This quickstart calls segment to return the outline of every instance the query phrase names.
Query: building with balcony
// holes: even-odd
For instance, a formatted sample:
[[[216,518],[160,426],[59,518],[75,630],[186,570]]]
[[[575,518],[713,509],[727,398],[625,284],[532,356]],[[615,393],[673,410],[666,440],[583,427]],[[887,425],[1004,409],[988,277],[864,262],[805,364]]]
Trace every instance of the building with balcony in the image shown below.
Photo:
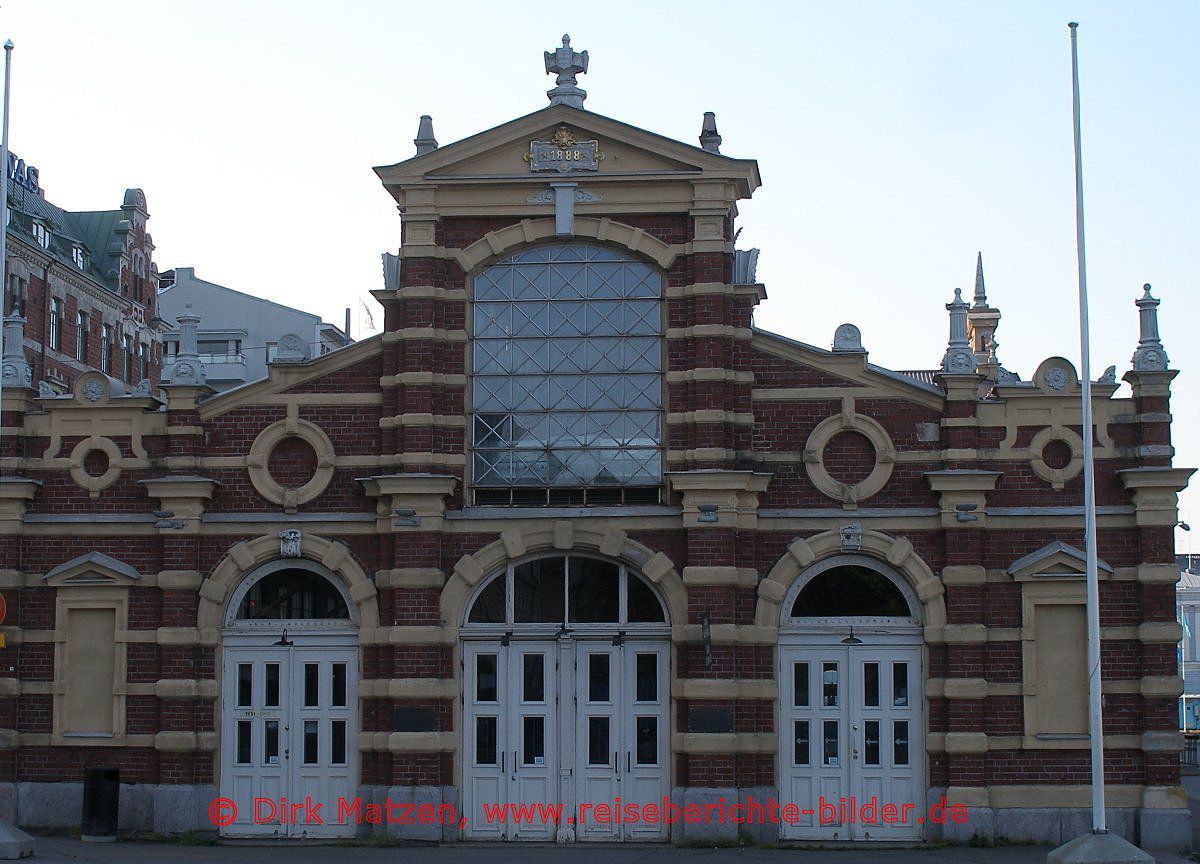
[[[226,390],[267,376],[268,364],[280,360],[295,362],[321,356],[348,344],[348,337],[338,327],[323,322],[319,316],[197,278],[193,267],[178,267],[161,274],[158,301],[165,328],[163,342],[168,374],[180,345],[177,317],[189,307],[201,320],[198,338],[199,359],[205,366],[208,385],[217,390]]]
[[[147,228],[149,216],[145,194],[139,189],[126,189],[120,208],[98,211],[67,211],[46,199],[38,171],[15,156],[9,162],[7,249],[4,277],[5,352],[5,384],[28,385],[45,397],[69,392],[79,375],[91,370],[100,371],[118,392],[139,389],[147,393],[159,383],[162,360],[156,306],[157,269],[153,259],[154,244]]]

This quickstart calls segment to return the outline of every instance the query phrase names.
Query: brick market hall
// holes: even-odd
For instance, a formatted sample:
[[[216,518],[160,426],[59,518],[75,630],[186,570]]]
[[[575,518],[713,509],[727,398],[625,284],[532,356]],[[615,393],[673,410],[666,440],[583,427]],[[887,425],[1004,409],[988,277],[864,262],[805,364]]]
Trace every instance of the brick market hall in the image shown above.
[[[714,114],[703,115],[698,143],[681,142],[588,110],[579,81],[589,59],[565,38],[544,59],[556,81],[543,108],[456,142],[438,145],[430,117],[419,118],[416,151],[374,171],[399,210],[397,251],[384,257],[383,333],[310,360],[279,351],[265,378],[216,393],[197,352],[198,315],[184,311],[162,386],[133,388],[95,370],[78,375],[66,393],[28,387],[31,352],[5,338],[0,466],[0,587],[8,606],[0,668],[0,817],[29,828],[64,826],[79,813],[84,766],[119,768],[123,829],[161,832],[214,831],[208,807],[223,796],[240,808],[222,836],[354,837],[379,828],[327,817],[322,825],[252,820],[254,797],[452,804],[462,821],[389,829],[410,839],[587,842],[737,840],[738,826],[611,822],[507,824],[485,818],[485,807],[502,801],[714,803],[776,798],[810,811],[821,798],[962,804],[967,823],[828,824],[815,817],[744,828],[759,842],[1024,839],[1055,843],[1088,830],[1089,772],[1080,385],[1066,336],[1035,369],[1009,371],[996,356],[1001,297],[988,296],[981,260],[968,296],[944,287],[908,299],[929,306],[928,369],[896,371],[873,364],[852,321],[832,333],[772,332],[756,325],[758,250],[736,248],[738,207],[761,187],[757,161],[724,153]],[[1169,365],[1157,328],[1158,302],[1148,286],[1129,293],[1141,334],[1127,366],[1093,382],[1108,803],[1111,829],[1145,845],[1186,844],[1191,827],[1180,779],[1174,543],[1177,498],[1192,470],[1172,466]]]

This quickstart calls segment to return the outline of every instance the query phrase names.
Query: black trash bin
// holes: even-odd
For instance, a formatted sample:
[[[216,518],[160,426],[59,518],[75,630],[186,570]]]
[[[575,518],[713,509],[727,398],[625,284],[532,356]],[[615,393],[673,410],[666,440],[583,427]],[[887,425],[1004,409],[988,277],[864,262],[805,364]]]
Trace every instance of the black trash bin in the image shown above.
[[[83,807],[81,829],[81,839],[90,842],[111,842],[116,840],[119,808],[119,770],[115,768],[89,767],[84,772]]]

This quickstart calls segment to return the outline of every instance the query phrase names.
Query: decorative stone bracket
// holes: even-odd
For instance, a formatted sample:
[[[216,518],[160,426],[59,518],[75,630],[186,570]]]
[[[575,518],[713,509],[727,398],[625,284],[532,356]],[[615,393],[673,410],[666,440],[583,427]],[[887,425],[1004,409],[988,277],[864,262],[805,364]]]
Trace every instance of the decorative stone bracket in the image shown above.
[[[981,528],[986,526],[986,494],[993,490],[1002,472],[965,469],[949,469],[940,471],[925,472],[925,476],[934,492],[940,493],[941,527],[946,528]]]
[[[1139,527],[1150,526],[1174,527],[1178,520],[1178,493],[1186,487],[1191,476],[1197,469],[1162,467],[1141,467],[1121,470],[1117,473],[1125,489],[1132,491],[1136,513],[1136,523]]]
[[[21,526],[27,505],[42,484],[36,480],[14,476],[0,477],[0,533],[15,533]]]
[[[199,524],[207,502],[220,484],[215,480],[199,476],[168,476],[139,481],[139,485],[143,485],[150,496],[159,500],[162,516],[157,527],[178,529],[194,533],[199,531]]]
[[[440,529],[446,508],[446,497],[453,493],[458,481],[456,476],[419,473],[411,473],[357,478],[368,495],[377,499],[377,531],[390,532],[396,529],[419,528],[426,531]]]
[[[772,475],[747,471],[731,471],[713,469],[682,472],[668,472],[667,476],[671,489],[682,494],[684,528],[722,527],[753,528],[757,526],[758,499],[769,483]]]

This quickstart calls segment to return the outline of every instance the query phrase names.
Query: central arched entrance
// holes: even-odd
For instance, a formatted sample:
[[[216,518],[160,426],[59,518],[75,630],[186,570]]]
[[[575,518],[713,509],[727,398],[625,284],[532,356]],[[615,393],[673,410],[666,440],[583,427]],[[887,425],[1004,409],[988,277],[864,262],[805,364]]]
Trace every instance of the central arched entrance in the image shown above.
[[[784,840],[916,840],[922,837],[925,791],[922,638],[918,598],[902,576],[878,560],[862,555],[838,555],[813,564],[799,576],[782,602],[779,645],[780,783],[783,798],[798,805],[800,822],[781,825]],[[874,821],[849,817],[852,809],[858,818],[874,798]]]
[[[623,802],[656,803],[669,794],[670,625],[664,603],[648,582],[623,564],[585,554],[559,554],[516,561],[480,584],[468,603],[461,631],[463,665],[463,801],[467,839],[542,840],[665,840],[664,824],[623,824],[613,810]],[[507,804],[563,804],[561,820],[538,815],[522,822],[488,818],[491,807]]]
[[[338,820],[338,800],[356,796],[359,717],[357,697],[358,663],[356,609],[338,578],[314,561],[297,558],[271,561],[250,572],[233,593],[226,609],[222,638],[221,741],[221,796],[232,800],[238,809],[233,823],[220,829],[225,837],[353,838],[358,827],[348,820]],[[294,817],[281,802],[302,803],[307,798],[321,806],[320,820]]]

